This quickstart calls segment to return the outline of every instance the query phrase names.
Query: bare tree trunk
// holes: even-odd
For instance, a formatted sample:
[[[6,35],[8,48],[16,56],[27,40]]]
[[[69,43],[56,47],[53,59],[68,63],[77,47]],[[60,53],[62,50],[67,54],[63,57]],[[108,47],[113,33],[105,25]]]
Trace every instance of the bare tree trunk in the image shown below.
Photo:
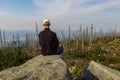
[[[71,38],[71,27],[69,26],[68,38],[69,42]]]
[[[13,35],[13,40],[11,45],[13,46],[11,47],[15,47],[15,43],[16,45],[14,34]]]
[[[79,42],[77,38],[76,41],[76,47],[75,45],[76,49],[77,51],[78,49]]]
[[[34,39],[34,49],[35,55],[37,53],[36,46],[36,34],[33,35]]]
[[[0,46],[2,49],[3,45],[2,34],[2,30],[0,28],[0,44],[1,42]]]
[[[64,32],[62,30],[62,46],[64,46],[65,38]]]
[[[26,34],[26,45],[25,43],[26,47],[26,49],[29,45],[29,43],[28,34]]]
[[[84,53],[84,35],[85,31],[83,29],[82,36],[82,53]]]
[[[86,30],[86,36],[85,34],[86,38],[87,43],[89,39],[89,30],[87,25]]]
[[[79,37],[79,41],[81,44],[81,50],[83,50],[79,52],[85,53],[84,52],[84,36],[83,32],[84,32],[82,28],[82,23],[80,27]]]
[[[20,45],[20,40],[18,32],[17,34],[17,41],[19,47]]]
[[[91,24],[91,28],[90,39],[90,46],[92,46],[93,34],[93,24]]]
[[[3,31],[3,39],[4,47],[6,47],[6,42],[5,31]]]
[[[78,35],[78,31],[76,31],[75,38],[75,44],[74,42],[75,46],[75,50],[78,50],[78,46],[79,40]]]
[[[31,42],[33,46],[34,40],[33,35],[31,35]]]
[[[80,43],[82,40],[82,33],[83,35],[82,30],[82,23],[80,27],[79,38]]]
[[[36,36],[35,38],[36,35],[34,33],[34,45],[36,45]]]
[[[39,53],[39,40],[38,29],[38,25],[36,20],[36,52]]]

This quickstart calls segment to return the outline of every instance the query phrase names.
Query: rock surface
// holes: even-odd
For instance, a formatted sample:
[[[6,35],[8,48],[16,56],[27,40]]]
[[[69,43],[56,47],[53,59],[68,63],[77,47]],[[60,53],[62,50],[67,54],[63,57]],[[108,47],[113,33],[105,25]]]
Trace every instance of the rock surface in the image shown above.
[[[120,80],[120,72],[112,69],[100,64],[93,61],[92,60],[89,64],[89,66],[85,69],[84,74],[84,75],[86,79],[87,80]]]
[[[57,55],[54,55],[50,56],[38,56],[28,61],[22,65],[20,66],[14,67],[4,70],[0,72],[0,80],[70,80],[70,77],[69,72],[67,66],[61,57],[62,56]]]

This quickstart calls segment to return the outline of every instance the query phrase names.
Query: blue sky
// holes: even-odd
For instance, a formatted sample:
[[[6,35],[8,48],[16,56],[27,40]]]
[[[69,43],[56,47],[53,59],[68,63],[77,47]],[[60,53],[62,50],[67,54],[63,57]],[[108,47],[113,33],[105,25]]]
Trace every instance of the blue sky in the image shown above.
[[[0,0],[0,9],[2,10],[6,10],[10,12],[13,12],[19,14],[20,13],[27,14],[31,12],[32,14],[35,9],[35,6],[32,0]]]
[[[116,29],[120,31],[120,0],[0,0],[0,28],[7,30],[35,30],[35,23],[37,20],[40,29],[42,29],[42,20],[46,18],[50,19],[52,24],[51,28],[52,27],[54,29],[58,29],[62,30],[67,29],[70,24],[71,26],[71,28],[74,29],[78,29],[81,23],[82,25],[83,23],[83,27],[89,26],[90,24],[94,24],[94,27],[97,29],[103,28],[105,30]]]

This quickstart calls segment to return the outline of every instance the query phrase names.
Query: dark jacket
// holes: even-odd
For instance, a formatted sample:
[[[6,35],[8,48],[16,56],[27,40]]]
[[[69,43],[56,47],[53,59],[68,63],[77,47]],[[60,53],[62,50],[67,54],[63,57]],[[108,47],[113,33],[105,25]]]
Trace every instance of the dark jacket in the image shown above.
[[[57,38],[56,33],[52,32],[49,28],[45,28],[44,30],[39,33],[39,40],[41,48],[41,54],[44,55],[51,55],[55,54],[59,45],[59,42]]]

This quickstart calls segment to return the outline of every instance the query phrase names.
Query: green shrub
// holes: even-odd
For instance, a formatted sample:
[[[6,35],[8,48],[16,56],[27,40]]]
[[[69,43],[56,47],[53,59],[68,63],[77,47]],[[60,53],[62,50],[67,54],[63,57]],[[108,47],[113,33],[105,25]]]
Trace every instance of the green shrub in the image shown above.
[[[84,65],[85,64],[79,63],[75,63],[74,68],[71,74],[72,79],[73,78],[77,76],[82,76],[83,75]]]
[[[4,69],[9,68],[11,67],[20,65],[27,61],[27,60],[32,58],[32,56],[26,55],[28,54],[24,52],[22,47],[14,48],[10,47],[12,48],[8,47],[6,48],[4,48],[0,50],[0,71]]]
[[[120,66],[113,66],[115,67],[110,67],[117,70],[120,71]]]

